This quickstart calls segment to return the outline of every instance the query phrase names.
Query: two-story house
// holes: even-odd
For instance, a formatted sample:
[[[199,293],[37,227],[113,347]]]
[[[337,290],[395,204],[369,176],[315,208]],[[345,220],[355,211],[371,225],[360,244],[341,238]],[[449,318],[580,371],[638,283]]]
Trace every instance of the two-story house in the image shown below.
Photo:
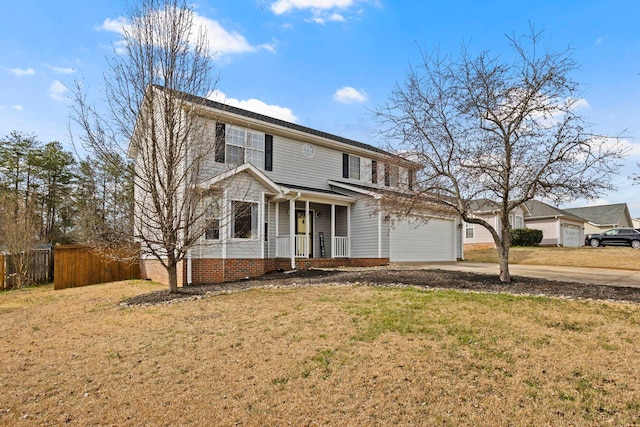
[[[181,272],[182,283],[212,283],[257,276],[276,269],[301,269],[317,266],[376,266],[395,261],[453,261],[462,256],[461,229],[460,221],[453,217],[434,216],[425,222],[394,218],[385,212],[379,202],[381,191],[411,192],[418,164],[400,159],[388,152],[367,144],[213,101],[198,98],[199,115],[206,125],[205,140],[199,144],[216,144],[211,156],[202,168],[200,186],[203,190],[219,188],[215,195],[219,200],[218,208],[207,214],[210,227],[190,251]],[[156,280],[163,279],[152,265],[158,261],[146,258],[143,262],[143,276]]]

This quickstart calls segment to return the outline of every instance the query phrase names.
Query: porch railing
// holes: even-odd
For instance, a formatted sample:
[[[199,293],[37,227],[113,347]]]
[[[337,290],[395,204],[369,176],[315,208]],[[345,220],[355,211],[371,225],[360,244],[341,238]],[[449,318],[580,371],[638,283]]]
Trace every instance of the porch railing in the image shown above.
[[[347,258],[350,256],[349,245],[349,237],[342,237],[336,236],[333,241],[334,247],[334,258]],[[308,239],[306,235],[295,235],[295,258],[304,258],[308,257],[309,251],[309,245],[310,239]],[[290,257],[290,236],[278,236],[276,239],[276,256],[286,258]]]
[[[307,258],[309,254],[309,240],[306,235],[295,235],[295,258]],[[290,236],[280,236],[276,238],[276,257],[290,257]]]
[[[339,258],[349,257],[349,237],[345,237],[335,236],[334,239],[334,257]]]

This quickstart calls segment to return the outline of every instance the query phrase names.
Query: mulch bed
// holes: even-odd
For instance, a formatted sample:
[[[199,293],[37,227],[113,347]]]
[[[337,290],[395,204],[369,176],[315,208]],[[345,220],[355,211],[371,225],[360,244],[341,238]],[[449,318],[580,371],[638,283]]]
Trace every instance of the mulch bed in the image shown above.
[[[381,270],[344,271],[304,270],[288,273],[273,272],[255,279],[208,285],[192,285],[179,288],[178,293],[170,294],[167,289],[140,295],[121,302],[121,306],[149,305],[162,304],[197,299],[218,294],[234,292],[255,288],[263,288],[276,287],[281,288],[340,283],[385,286],[413,286],[428,289],[453,289],[480,292],[503,292],[513,294],[540,295],[578,299],[589,299],[640,303],[640,289],[556,281],[534,278],[514,276],[511,283],[500,282],[499,277],[495,275],[439,270]]]

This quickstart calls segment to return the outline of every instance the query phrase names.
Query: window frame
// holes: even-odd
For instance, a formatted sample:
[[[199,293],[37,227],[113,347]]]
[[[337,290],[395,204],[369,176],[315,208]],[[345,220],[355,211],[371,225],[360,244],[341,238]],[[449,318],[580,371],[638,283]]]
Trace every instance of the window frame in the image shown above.
[[[258,201],[246,200],[240,200],[232,199],[230,202],[231,215],[230,220],[230,236],[233,241],[255,241],[260,240],[261,236],[259,236],[260,231],[259,227],[260,215],[260,204]],[[248,209],[249,215],[249,237],[238,237],[236,229],[236,204],[240,203],[252,206]],[[253,218],[254,207],[255,209],[255,218]]]
[[[225,164],[236,165],[240,165],[248,162],[259,169],[266,170],[265,157],[268,139],[266,134],[249,128],[233,125],[227,125],[225,131]],[[237,150],[239,159],[238,162],[230,160],[230,153]],[[239,133],[242,133],[242,137],[240,137]]]
[[[205,231],[203,236],[205,241],[217,241],[221,240],[221,229],[220,225],[221,207],[217,204],[215,196],[211,196],[206,199],[206,205],[204,208],[204,218],[206,226]],[[211,232],[214,237],[209,237]],[[221,197],[217,197],[218,200],[221,200]]]
[[[465,239],[474,239],[475,237],[475,224],[473,223],[465,222]],[[471,231],[471,236],[469,236],[469,231]]]

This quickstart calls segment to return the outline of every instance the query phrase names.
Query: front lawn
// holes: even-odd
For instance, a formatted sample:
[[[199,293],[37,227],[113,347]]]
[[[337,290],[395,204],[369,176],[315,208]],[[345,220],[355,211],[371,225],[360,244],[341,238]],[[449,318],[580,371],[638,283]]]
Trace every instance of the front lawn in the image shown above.
[[[594,248],[589,247],[569,248],[547,247],[511,247],[509,261],[513,264],[544,265],[557,266],[605,268],[640,270],[640,251],[629,247],[616,247]],[[487,249],[485,250],[466,250],[464,254],[466,261],[498,263],[498,255],[496,249]]]
[[[0,294],[0,323],[2,327],[0,354],[0,424],[71,425],[404,425],[632,425],[640,423],[640,371],[637,361],[640,354],[640,305],[481,293],[335,285],[294,288],[258,289],[171,304],[122,308],[119,301],[164,287],[149,282],[133,281],[55,291],[47,287]]]

